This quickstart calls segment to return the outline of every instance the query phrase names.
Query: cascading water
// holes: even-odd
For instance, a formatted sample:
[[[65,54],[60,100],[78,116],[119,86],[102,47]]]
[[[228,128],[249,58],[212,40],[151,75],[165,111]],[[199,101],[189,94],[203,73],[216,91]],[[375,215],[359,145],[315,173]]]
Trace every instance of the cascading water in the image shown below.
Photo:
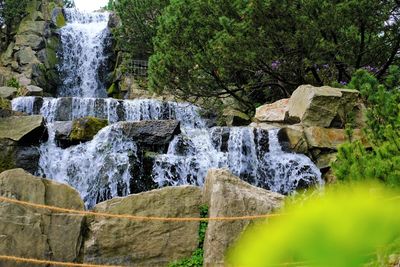
[[[107,26],[109,17],[109,13],[84,13],[74,9],[64,9],[67,21],[67,25],[60,30],[61,45],[59,70],[63,83],[58,92],[59,96],[99,97],[106,97],[106,92],[103,78],[101,76],[101,69],[105,67],[107,60],[104,52],[110,32]]]
[[[198,108],[190,104],[149,100],[126,100],[83,98],[45,98],[41,100],[33,97],[23,97],[12,100],[13,109],[33,114],[41,113],[49,123],[50,140],[41,146],[40,174],[72,185],[79,190],[86,203],[89,207],[100,201],[117,196],[123,196],[130,193],[129,181],[139,177],[132,177],[131,170],[135,164],[139,164],[138,148],[135,142],[126,138],[119,129],[118,121],[130,121],[172,119],[180,121],[182,133],[173,139],[166,154],[161,154],[155,157],[152,170],[152,179],[159,187],[184,184],[203,185],[207,170],[211,168],[226,168],[250,183],[267,189],[286,194],[303,187],[315,184],[323,184],[320,172],[307,156],[282,151],[278,138],[278,130],[266,131],[249,127],[220,127],[208,128],[205,121],[199,115]],[[101,131],[89,142],[65,149],[58,147],[54,139],[53,121],[74,119],[87,116],[92,116],[108,119],[112,124]],[[37,107],[35,103],[40,103],[42,107]]]
[[[58,147],[55,141],[55,133],[50,122],[49,129],[49,141],[40,146],[39,150],[41,155],[39,164],[40,166],[39,175],[46,177],[50,177],[55,180],[64,183],[68,183],[79,191],[87,206],[92,207],[97,203],[118,196],[125,196],[130,193],[129,188],[131,176],[129,173],[131,163],[137,161],[137,147],[134,141],[130,140],[123,135],[118,124],[114,124],[103,129],[96,135],[92,141],[64,149]]]
[[[62,47],[60,54],[60,72],[63,83],[58,92],[60,98],[22,97],[12,100],[12,109],[30,114],[41,114],[46,118],[49,135],[49,140],[40,146],[39,175],[72,185],[79,191],[87,206],[91,207],[103,200],[136,192],[135,181],[150,179],[152,183],[151,187],[139,188],[145,190],[159,186],[191,184],[202,186],[207,172],[211,168],[228,168],[235,174],[252,184],[286,194],[304,186],[322,184],[321,175],[311,160],[302,155],[283,152],[278,141],[277,130],[267,131],[246,127],[220,127],[208,128],[206,120],[199,115],[199,107],[185,103],[165,102],[150,99],[136,100],[119,100],[107,98],[101,70],[106,63],[105,49],[109,32],[107,28],[108,13],[84,13],[71,9],[65,9],[68,24],[60,30]],[[149,170],[150,174],[143,171],[144,161],[144,148],[138,143],[124,135],[121,121],[166,120],[180,120],[182,133],[174,137],[167,150],[158,150],[164,152],[153,157]],[[56,138],[56,125],[61,121],[69,121],[86,116],[90,116],[107,119],[110,125],[101,130],[91,141],[66,148],[59,147]]]

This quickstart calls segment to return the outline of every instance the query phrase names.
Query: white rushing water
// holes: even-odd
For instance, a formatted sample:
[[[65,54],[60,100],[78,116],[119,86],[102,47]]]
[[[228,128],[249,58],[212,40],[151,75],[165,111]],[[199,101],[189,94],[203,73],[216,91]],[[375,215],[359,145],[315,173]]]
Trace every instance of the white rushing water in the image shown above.
[[[134,140],[127,139],[119,129],[118,121],[162,120],[173,119],[180,121],[182,133],[174,138],[170,144],[167,153],[155,156],[152,172],[152,179],[159,187],[184,184],[203,185],[207,170],[211,168],[226,168],[250,183],[265,188],[287,194],[297,189],[315,184],[322,184],[321,175],[317,167],[305,155],[283,152],[278,140],[278,130],[266,131],[249,127],[220,127],[208,128],[197,107],[186,103],[164,102],[149,99],[139,100],[125,100],[85,98],[44,98],[41,102],[39,98],[23,97],[12,100],[13,109],[26,112],[30,114],[41,113],[50,124],[48,126],[50,133],[49,141],[40,147],[40,175],[70,184],[79,190],[87,205],[91,206],[100,201],[117,196],[123,196],[130,193],[130,181],[141,177],[132,177],[132,170],[143,163],[139,161],[138,148]],[[64,121],[87,116],[92,116],[109,119],[112,124],[98,133],[92,141],[64,149],[57,146],[54,136],[53,121]],[[36,102],[41,103],[41,107],[36,107]]]
[[[61,60],[59,68],[63,83],[58,92],[60,96],[97,97],[106,97],[106,93],[104,81],[100,74],[101,68],[104,68],[107,60],[104,51],[110,32],[107,26],[109,17],[109,13],[100,13],[96,12],[90,13],[84,13],[75,9],[64,9],[67,21],[67,25],[60,29],[61,47]]]

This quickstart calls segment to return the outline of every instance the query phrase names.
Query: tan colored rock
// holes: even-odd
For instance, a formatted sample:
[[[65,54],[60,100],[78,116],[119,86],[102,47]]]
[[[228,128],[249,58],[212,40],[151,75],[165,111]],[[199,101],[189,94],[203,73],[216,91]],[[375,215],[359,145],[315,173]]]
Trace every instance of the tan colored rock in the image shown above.
[[[300,125],[290,125],[292,126],[287,126],[282,128],[278,133],[278,137],[284,149],[290,151],[305,154],[308,152],[308,146],[306,138],[304,132],[304,128]]]
[[[24,47],[19,50],[19,51],[15,53],[16,58],[21,65],[34,64],[38,64],[40,63],[36,56],[36,53],[29,47]]]
[[[264,122],[251,122],[253,123],[249,124],[249,127],[258,128],[265,130],[270,130],[280,128],[286,127],[288,125],[286,124],[280,123],[276,123],[268,122],[270,123]]]
[[[260,107],[256,109],[255,119],[258,121],[263,122],[284,122],[287,116],[288,111],[289,99],[282,99],[280,100],[275,102],[271,104],[267,104]]]
[[[0,254],[22,257],[60,261],[75,262],[79,261],[79,256],[82,245],[82,230],[84,221],[84,217],[75,215],[51,212],[47,210],[3,202],[0,202]],[[77,192],[68,186],[33,176],[21,169],[15,169],[4,172],[0,174],[0,195],[6,197],[38,204],[51,205],[65,208],[83,210],[83,203]],[[20,266],[27,266],[11,262],[7,262],[7,267]]]
[[[33,85],[28,85],[26,88],[27,91],[26,96],[43,96],[43,89],[37,86]]]
[[[300,122],[307,126],[312,126],[329,127],[336,115],[339,107],[342,94],[339,89],[326,86],[320,87],[316,87],[309,85],[302,85],[295,90],[289,101],[289,121],[296,122]]]
[[[281,207],[284,196],[251,185],[241,180],[237,177],[231,174],[228,170],[218,169],[213,169],[208,172],[204,188],[204,202],[209,204],[209,217],[224,217],[253,215],[268,214]],[[229,221],[223,222],[211,221],[208,225],[204,246],[204,266],[225,266],[224,261],[225,254],[230,246],[233,245],[240,235],[250,223],[249,221]]]
[[[114,264],[130,266],[166,266],[173,261],[189,257],[198,245],[198,238],[199,222],[179,222],[135,221],[124,219],[107,219],[98,217],[90,220],[87,239],[85,243],[85,249],[84,262],[103,264]],[[200,217],[199,208],[201,204],[201,189],[193,186],[185,186],[181,187],[170,187],[121,198],[116,198],[99,204],[95,207],[95,211],[116,214],[129,214],[143,216],[174,217]]]
[[[342,129],[334,129],[318,127],[309,127],[305,129],[305,134],[309,147],[315,148],[319,148],[336,149],[341,145],[349,141],[348,134],[347,136],[346,130]],[[352,141],[360,140],[364,146],[369,147],[369,145],[365,137],[360,129],[355,129],[352,134]]]
[[[44,39],[41,37],[35,34],[23,34],[21,35],[16,35],[15,40],[16,40],[15,45],[18,46],[28,46],[32,48],[34,50],[39,50],[43,48],[44,46]]]
[[[322,154],[318,155],[317,159],[316,160],[316,165],[319,169],[323,169],[330,168],[331,164],[336,161],[337,157],[337,153],[329,153],[327,154]]]
[[[33,116],[13,116],[5,118],[0,118],[0,139],[9,139],[15,141],[20,141],[28,138],[34,143],[41,139],[45,132],[44,122],[44,118],[40,115],[35,115]]]
[[[0,98],[8,99],[10,100],[16,96],[17,92],[17,88],[11,87],[0,87]]]

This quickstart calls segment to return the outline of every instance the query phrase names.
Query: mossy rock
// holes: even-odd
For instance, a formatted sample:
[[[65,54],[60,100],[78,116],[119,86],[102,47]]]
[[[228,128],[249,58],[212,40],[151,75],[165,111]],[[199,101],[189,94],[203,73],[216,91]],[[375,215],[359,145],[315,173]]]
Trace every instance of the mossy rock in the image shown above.
[[[7,99],[0,97],[0,109],[6,109],[11,110],[11,101]]]
[[[72,130],[69,139],[74,142],[83,142],[92,140],[93,138],[100,130],[108,125],[108,121],[104,119],[101,119],[93,117],[85,117],[73,121]]]

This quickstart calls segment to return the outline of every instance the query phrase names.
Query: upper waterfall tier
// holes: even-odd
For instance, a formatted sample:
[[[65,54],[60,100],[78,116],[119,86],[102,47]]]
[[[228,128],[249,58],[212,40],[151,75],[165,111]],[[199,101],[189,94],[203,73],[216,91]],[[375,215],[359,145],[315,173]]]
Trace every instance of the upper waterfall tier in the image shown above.
[[[106,97],[106,91],[104,82],[106,74],[107,56],[105,52],[107,46],[109,46],[110,32],[107,26],[109,18],[109,13],[86,13],[73,9],[64,9],[67,20],[67,25],[60,30],[61,46],[61,50],[59,54],[60,60],[59,71],[63,83],[58,89],[58,96],[64,96],[87,97]]]

